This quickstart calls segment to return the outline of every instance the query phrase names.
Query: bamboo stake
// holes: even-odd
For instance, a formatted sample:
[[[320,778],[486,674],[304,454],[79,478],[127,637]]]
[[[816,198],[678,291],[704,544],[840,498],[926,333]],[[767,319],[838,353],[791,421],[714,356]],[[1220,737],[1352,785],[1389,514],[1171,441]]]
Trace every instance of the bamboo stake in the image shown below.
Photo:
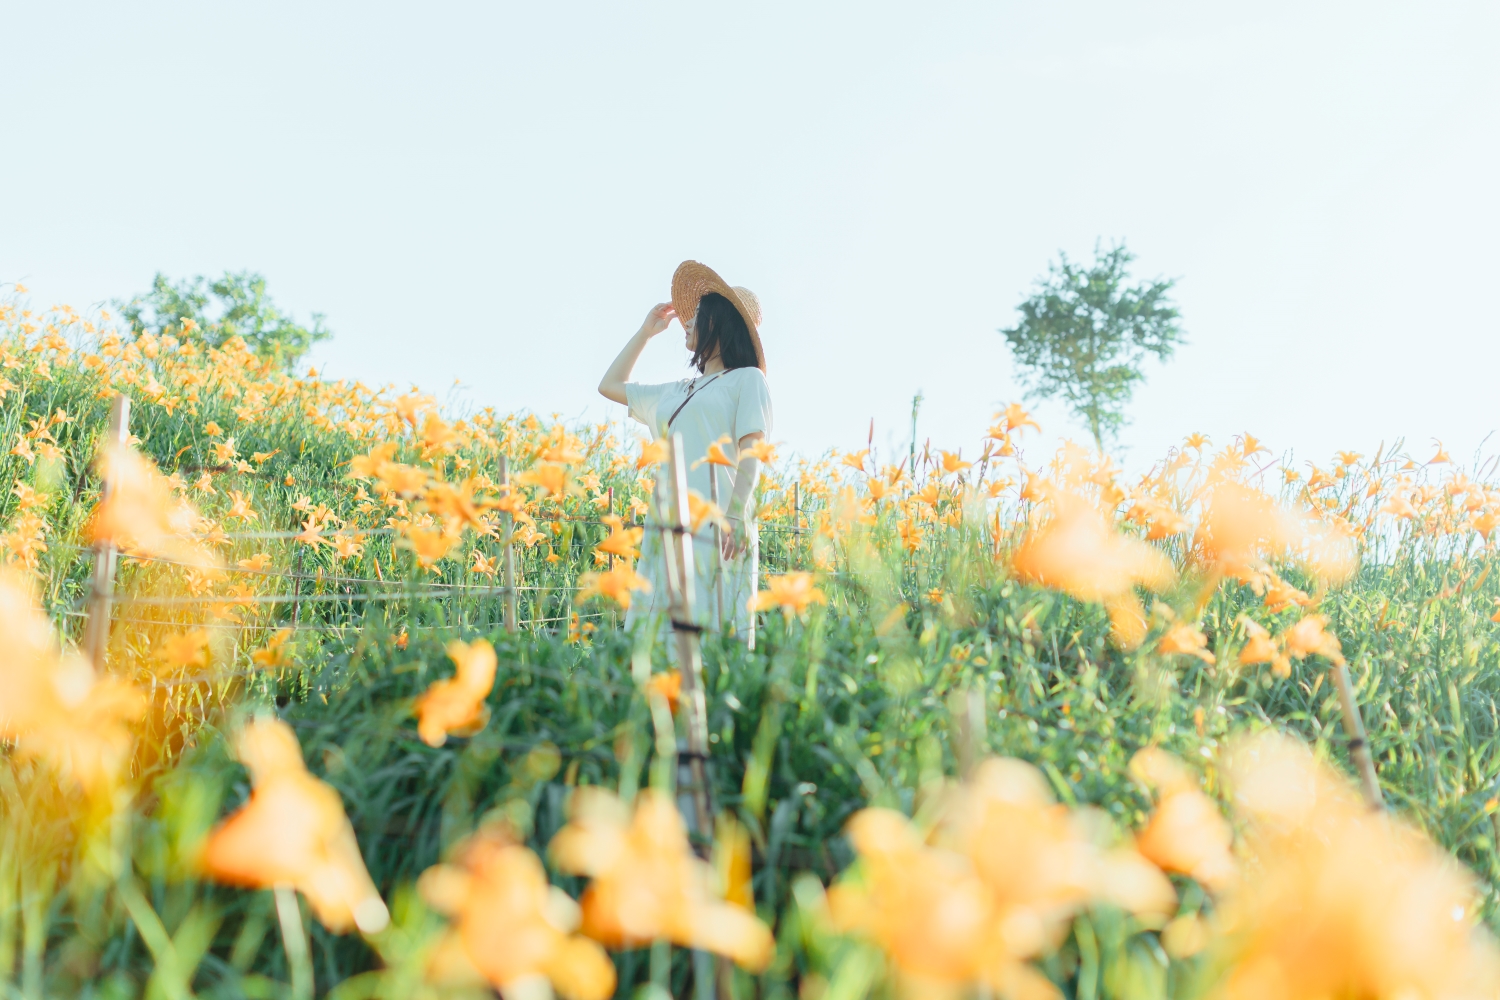
[[[517,604],[515,580],[515,564],[513,542],[513,517],[510,511],[503,511],[501,515],[502,527],[502,543],[504,610],[504,628],[509,633],[517,632]],[[503,488],[509,485],[508,470],[508,456],[501,454],[498,465],[499,485]]]
[[[84,635],[84,651],[97,670],[104,670],[113,607],[114,587],[119,552],[112,542],[104,541],[95,545],[93,571],[90,590],[90,607]],[[105,448],[124,447],[129,439],[130,399],[123,394],[117,394],[112,401]],[[100,504],[107,502],[114,492],[114,483],[106,476],[101,485]]]
[[[724,627],[724,610],[722,537],[720,525],[716,521],[713,526],[715,570],[715,582],[716,620],[718,628],[721,632]],[[717,508],[719,499],[719,492],[717,480],[717,466],[710,463],[708,469],[710,476],[710,500]]]
[[[1384,808],[1383,798],[1358,705],[1355,699],[1346,663],[1339,663],[1331,669],[1341,705],[1343,727],[1349,742],[1349,751],[1359,773],[1363,796],[1371,809],[1380,810]]]
[[[712,814],[709,806],[706,767],[708,748],[705,695],[703,689],[700,643],[701,628],[693,616],[694,558],[687,480],[687,466],[681,434],[674,434],[671,441],[668,471],[671,495],[663,534],[672,533],[671,545],[666,552],[667,574],[670,593],[670,616],[677,644],[682,697],[685,708],[686,739],[688,767],[693,783],[692,793],[697,831],[705,843],[711,843],[713,834]]]

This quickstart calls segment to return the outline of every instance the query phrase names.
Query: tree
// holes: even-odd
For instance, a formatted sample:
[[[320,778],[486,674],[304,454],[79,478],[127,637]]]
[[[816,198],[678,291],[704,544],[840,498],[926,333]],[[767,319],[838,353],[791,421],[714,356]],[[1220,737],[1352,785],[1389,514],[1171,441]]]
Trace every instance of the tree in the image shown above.
[[[1168,297],[1175,281],[1161,280],[1129,286],[1128,266],[1135,258],[1122,243],[1103,253],[1096,243],[1093,265],[1087,269],[1070,261],[1064,252],[1036,284],[1033,293],[1017,307],[1022,319],[1013,327],[1001,330],[1022,370],[1021,378],[1030,399],[1063,398],[1074,414],[1086,423],[1097,447],[1103,450],[1106,438],[1114,437],[1126,422],[1123,412],[1137,383],[1145,380],[1141,368],[1148,354],[1164,362],[1183,341],[1178,310]]]
[[[136,336],[143,333],[166,334],[219,347],[236,335],[242,337],[254,353],[290,369],[316,343],[327,339],[332,335],[323,325],[323,314],[312,313],[310,327],[300,325],[278,308],[266,294],[266,281],[260,274],[245,271],[227,273],[213,282],[202,276],[171,283],[161,272],[155,275],[150,293],[117,304]]]

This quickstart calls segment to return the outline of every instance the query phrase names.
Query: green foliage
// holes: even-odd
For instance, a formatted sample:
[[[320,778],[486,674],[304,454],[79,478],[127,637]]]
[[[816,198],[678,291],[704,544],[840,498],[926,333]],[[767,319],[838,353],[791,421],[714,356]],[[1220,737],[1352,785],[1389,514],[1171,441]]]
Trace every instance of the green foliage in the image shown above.
[[[235,335],[244,339],[253,352],[290,370],[313,345],[332,336],[323,325],[324,315],[313,312],[310,327],[295,322],[290,315],[281,311],[267,294],[265,277],[249,271],[227,272],[219,279],[210,281],[203,275],[173,283],[159,271],[153,279],[151,291],[117,305],[134,333],[170,334],[218,348]]]
[[[250,787],[225,738],[248,712],[273,712],[293,726],[312,772],[339,791],[372,877],[391,906],[393,927],[379,936],[331,935],[307,918],[318,995],[459,997],[422,991],[423,966],[446,924],[414,892],[415,879],[480,823],[502,819],[542,855],[565,819],[569,794],[583,784],[632,793],[658,763],[641,673],[667,669],[667,652],[654,629],[631,634],[602,622],[591,643],[570,641],[565,618],[575,607],[567,587],[605,533],[575,521],[524,557],[523,619],[535,623],[508,635],[495,594],[357,602],[379,588],[365,564],[294,543],[235,537],[222,550],[227,564],[262,550],[275,556],[268,573],[298,572],[295,585],[309,603],[264,605],[242,624],[215,624],[211,669],[171,685],[153,683],[153,707],[133,763],[130,802],[91,825],[78,792],[7,750],[0,756],[0,988],[9,996],[288,996],[291,973],[270,894],[206,882],[194,866],[200,844],[213,823],[245,800]],[[852,859],[841,833],[850,814],[872,803],[920,814],[944,776],[985,753],[1013,756],[1037,764],[1062,802],[1095,805],[1120,832],[1139,828],[1152,808],[1128,768],[1132,754],[1145,745],[1203,764],[1212,788],[1220,747],[1243,729],[1275,725],[1312,742],[1319,754],[1349,771],[1336,696],[1313,659],[1298,663],[1290,677],[1240,665],[1238,621],[1246,612],[1280,632],[1303,612],[1275,612],[1248,586],[1220,587],[1202,610],[1214,663],[1113,648],[1105,609],[1013,581],[984,527],[962,520],[909,553],[888,540],[897,514],[888,504],[832,558],[819,582],[830,597],[804,621],[769,615],[756,650],[707,636],[704,658],[713,802],[750,830],[756,857],[753,890],[758,911],[775,924],[779,953],[758,983],[738,973],[737,996],[864,996],[884,975],[883,959],[867,946],[828,934],[816,919],[821,885]],[[1500,777],[1500,597],[1493,547],[1463,557],[1415,527],[1372,541],[1362,571],[1320,606],[1343,639],[1369,739],[1392,811],[1419,826],[1476,873],[1492,921],[1500,861],[1489,802]],[[195,413],[137,399],[131,429],[164,471],[201,475],[216,440],[203,435],[208,420],[234,428],[244,452],[276,453],[254,469],[215,472],[216,494],[199,499],[211,515],[234,489],[252,498],[260,529],[299,527],[301,496],[345,510],[348,460],[370,445],[333,425],[319,426],[299,406],[237,422],[234,399],[209,392]],[[11,373],[22,384],[0,406],[0,441],[64,409],[73,418],[53,430],[62,458],[53,464],[0,454],[0,471],[51,495],[46,510],[55,532],[42,556],[43,602],[76,637],[89,567],[77,543],[98,492],[87,468],[109,405],[86,370],[58,365],[47,378]],[[1091,910],[1043,970],[1076,996],[1190,996],[1184,965],[1169,965],[1152,929],[1109,909]],[[488,636],[501,662],[484,730],[434,749],[416,734],[411,704],[433,681],[453,676],[444,646],[451,637]],[[372,535],[391,592],[415,591],[418,582],[483,585],[467,568],[472,551],[447,562],[438,578]],[[152,647],[193,620],[171,609],[121,601],[121,639]],[[808,567],[816,540],[770,529],[762,537],[769,569]],[[250,656],[277,628],[297,627],[292,660],[277,669],[256,669]],[[621,998],[648,979],[648,951],[618,953]],[[166,570],[130,561],[121,570],[121,596],[150,594],[152,575]],[[673,954],[667,981],[674,996],[688,995],[691,955]],[[627,491],[605,447],[589,460],[605,486]],[[1333,482],[1326,497],[1336,508],[1357,495],[1354,476]],[[0,525],[17,517],[16,493],[0,495]],[[804,518],[814,517],[828,499],[802,492]],[[1168,605],[1190,605],[1194,590],[1160,596]],[[554,881],[576,896],[583,882],[553,872]],[[294,586],[281,574],[263,588],[276,594]],[[1186,889],[1185,911],[1205,904]]]
[[[1145,379],[1140,367],[1149,355],[1165,362],[1183,340],[1178,311],[1167,295],[1175,283],[1169,279],[1130,285],[1128,267],[1135,258],[1122,243],[1103,253],[1096,245],[1094,263],[1086,268],[1069,260],[1063,252],[1029,297],[1017,307],[1022,319],[1013,327],[1001,330],[1023,370],[1021,376],[1031,399],[1062,397],[1074,414],[1085,422],[1097,446],[1102,450],[1126,422],[1123,411],[1137,384]]]

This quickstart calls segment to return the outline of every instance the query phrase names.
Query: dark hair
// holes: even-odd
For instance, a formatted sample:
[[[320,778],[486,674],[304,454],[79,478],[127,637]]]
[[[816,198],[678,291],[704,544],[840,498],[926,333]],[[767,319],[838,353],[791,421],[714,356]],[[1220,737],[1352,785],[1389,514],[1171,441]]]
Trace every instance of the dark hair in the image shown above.
[[[717,293],[710,292],[703,295],[699,303],[696,318],[696,346],[690,362],[702,374],[708,361],[717,354],[726,369],[757,367],[758,361],[753,342],[745,319],[729,299]]]

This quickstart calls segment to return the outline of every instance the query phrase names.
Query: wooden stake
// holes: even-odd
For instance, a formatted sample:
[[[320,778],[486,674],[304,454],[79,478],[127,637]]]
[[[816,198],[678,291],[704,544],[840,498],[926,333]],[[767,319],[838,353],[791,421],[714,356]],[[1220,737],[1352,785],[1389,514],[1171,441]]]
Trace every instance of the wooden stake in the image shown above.
[[[1380,810],[1384,808],[1383,797],[1358,705],[1355,699],[1346,663],[1340,663],[1332,668],[1333,680],[1341,703],[1343,727],[1349,742],[1349,750],[1359,774],[1363,795],[1368,805],[1373,809]]]
[[[724,627],[723,560],[722,553],[722,537],[720,525],[716,522],[713,526],[715,573],[715,597],[718,629],[722,631]],[[717,481],[717,466],[710,463],[708,467],[710,478],[710,500],[717,508],[719,499],[719,491]]]
[[[85,629],[84,651],[96,669],[103,672],[108,644],[118,552],[113,542],[96,543],[90,591],[90,607]],[[123,394],[117,394],[112,401],[105,448],[126,447],[129,437],[130,399]],[[100,504],[107,502],[114,492],[114,483],[106,476],[101,485]]]
[[[509,633],[517,632],[517,600],[515,578],[515,563],[513,543],[513,517],[510,511],[503,511],[501,515],[502,525],[502,551],[504,611],[504,628]],[[498,468],[499,484],[502,488],[509,484],[507,455],[501,454],[499,458]]]
[[[670,617],[676,639],[686,731],[688,767],[693,783],[692,793],[697,831],[704,844],[713,842],[713,818],[709,805],[706,766],[708,747],[706,716],[706,700],[703,688],[700,648],[701,627],[696,622],[693,612],[695,581],[693,542],[687,480],[687,465],[681,434],[674,434],[671,440],[668,474],[671,496],[663,499],[668,504],[662,540],[670,534],[671,542],[666,548],[665,557],[670,598]]]

